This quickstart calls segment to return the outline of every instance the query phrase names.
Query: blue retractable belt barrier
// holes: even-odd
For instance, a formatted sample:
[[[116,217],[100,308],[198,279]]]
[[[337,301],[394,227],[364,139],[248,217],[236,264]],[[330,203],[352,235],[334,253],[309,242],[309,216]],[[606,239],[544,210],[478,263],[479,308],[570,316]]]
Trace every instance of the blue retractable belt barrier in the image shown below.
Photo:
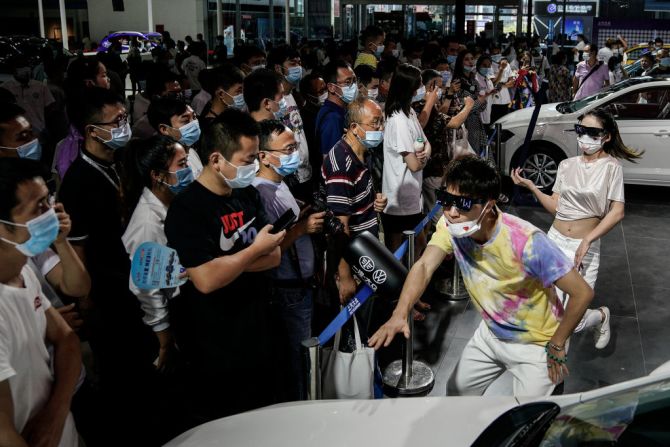
[[[363,286],[335,318],[323,331],[318,337],[320,345],[324,346],[335,334],[366,301],[373,294],[373,290],[364,283]],[[438,202],[429,213],[414,229],[415,234],[421,232],[428,223],[443,206]],[[404,256],[407,250],[408,242],[404,241],[402,245],[394,252],[394,257],[399,260]]]

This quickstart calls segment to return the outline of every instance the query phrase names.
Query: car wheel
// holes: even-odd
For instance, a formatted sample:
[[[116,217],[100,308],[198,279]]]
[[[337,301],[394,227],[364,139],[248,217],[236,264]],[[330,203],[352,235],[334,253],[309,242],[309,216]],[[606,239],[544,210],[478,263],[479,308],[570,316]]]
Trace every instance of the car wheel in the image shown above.
[[[523,163],[522,166],[525,177],[529,179],[540,189],[544,192],[550,192],[555,182],[559,163],[566,157],[560,150],[548,147],[538,147],[530,151],[529,155]]]

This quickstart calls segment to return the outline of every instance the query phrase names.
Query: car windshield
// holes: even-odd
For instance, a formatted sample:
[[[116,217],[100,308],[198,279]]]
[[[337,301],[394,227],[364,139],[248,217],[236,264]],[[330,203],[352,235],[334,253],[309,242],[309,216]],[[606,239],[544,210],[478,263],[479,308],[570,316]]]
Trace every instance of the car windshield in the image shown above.
[[[627,79],[604,89],[593,95],[571,102],[560,103],[556,108],[560,113],[572,113],[581,110],[592,102],[596,101],[629,87],[652,80],[650,77],[639,77],[637,78]]]
[[[664,446],[670,445],[670,432],[667,428],[667,416],[670,412],[670,379],[636,388],[622,391],[567,407],[554,419],[539,444],[531,444],[542,446],[592,446],[615,445]]]

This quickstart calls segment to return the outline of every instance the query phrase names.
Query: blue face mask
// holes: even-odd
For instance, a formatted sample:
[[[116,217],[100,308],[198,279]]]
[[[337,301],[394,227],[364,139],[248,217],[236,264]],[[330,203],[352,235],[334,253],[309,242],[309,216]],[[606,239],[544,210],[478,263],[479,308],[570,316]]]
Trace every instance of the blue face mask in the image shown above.
[[[126,146],[126,145],[132,136],[132,132],[129,123],[127,123],[122,127],[114,128],[110,130],[108,129],[99,128],[98,126],[92,126],[106,131],[111,132],[111,138],[107,140],[100,139],[99,141],[106,145],[109,148],[113,150],[117,150]]]
[[[425,87],[423,84],[417,91],[415,95],[412,98],[412,102],[418,102],[424,99],[426,91]]]
[[[183,145],[190,147],[196,142],[197,142],[201,134],[201,130],[197,119],[194,120],[178,129],[180,133],[181,137],[178,141]]]
[[[456,62],[457,56],[453,55],[448,55],[447,58],[448,63],[453,65]]]
[[[24,224],[19,224],[2,220],[0,222],[9,225],[27,228],[30,235],[29,239],[21,244],[2,238],[0,240],[15,246],[16,249],[27,257],[32,257],[42,253],[47,250],[52,243],[56,240],[59,230],[59,222],[56,214],[55,209],[51,208],[50,210]]]
[[[342,92],[342,94],[341,99],[347,104],[351,103],[356,97],[358,93],[358,86],[356,83],[352,83],[350,86],[341,88]]]
[[[279,110],[273,113],[276,119],[280,120],[287,114],[288,108],[285,97],[284,99],[283,97],[279,102],[272,100],[273,101],[277,103],[279,107]]]
[[[219,170],[219,174],[223,177],[225,181],[231,188],[235,189],[244,188],[252,184],[257,172],[259,167],[258,160],[254,160],[254,164],[243,166],[237,166],[224,159],[224,162],[236,168],[236,177],[233,179],[227,179]]]
[[[40,160],[42,151],[41,145],[38,139],[37,138],[16,148],[0,147],[3,149],[16,150],[19,158],[23,158],[35,160]]]
[[[243,110],[246,106],[243,93],[233,96],[224,91],[224,93],[228,96],[233,99],[233,103],[232,107],[239,110]]]
[[[181,192],[194,181],[194,178],[192,170],[189,166],[178,170],[174,172],[168,171],[170,173],[176,175],[177,179],[177,184],[172,185],[162,181],[169,189],[172,193],[176,195]]]
[[[285,154],[278,157],[271,152],[267,152],[274,157],[280,159],[280,165],[279,167],[272,165],[273,169],[281,176],[284,177],[289,175],[293,173],[298,169],[300,162],[300,155],[298,150],[297,150],[290,154]]]
[[[385,48],[385,46],[383,45],[378,45],[376,48],[375,52],[375,56],[378,58],[380,58]]]
[[[367,148],[374,148],[380,145],[384,138],[384,133],[381,129],[377,131],[365,131],[365,138],[361,139],[358,135],[355,135],[361,144]]]
[[[664,57],[666,58],[662,58],[659,62],[660,66],[666,67],[670,67],[670,57]]]
[[[482,76],[487,77],[491,76],[493,73],[493,72],[492,68],[483,68],[483,67],[479,69],[479,72]]]
[[[288,73],[285,77],[286,80],[290,83],[294,85],[298,84],[299,82],[302,78],[302,68],[301,66],[297,66],[295,67],[291,67],[287,69]]]
[[[502,59],[502,55],[500,54],[495,54],[490,56],[492,61],[495,63],[500,63],[500,62]]]

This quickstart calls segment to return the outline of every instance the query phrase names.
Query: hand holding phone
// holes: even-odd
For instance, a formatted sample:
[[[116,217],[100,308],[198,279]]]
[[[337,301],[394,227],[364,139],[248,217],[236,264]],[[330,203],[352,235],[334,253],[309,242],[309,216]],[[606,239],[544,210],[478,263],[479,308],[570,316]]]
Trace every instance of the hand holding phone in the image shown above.
[[[276,234],[280,232],[285,229],[289,228],[294,222],[296,220],[296,216],[293,210],[289,208],[286,212],[279,217],[273,224],[272,229],[268,232],[271,234]]]

